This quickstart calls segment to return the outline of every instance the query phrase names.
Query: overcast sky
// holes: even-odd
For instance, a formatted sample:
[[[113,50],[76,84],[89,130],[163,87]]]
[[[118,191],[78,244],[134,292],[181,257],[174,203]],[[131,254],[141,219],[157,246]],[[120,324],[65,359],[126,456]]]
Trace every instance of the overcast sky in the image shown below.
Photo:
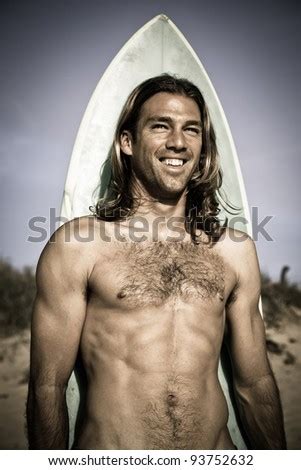
[[[0,255],[10,259],[15,266],[35,265],[44,243],[28,243],[27,238],[31,233],[28,227],[29,218],[36,216],[49,217],[49,207],[60,208],[67,168],[78,128],[89,99],[105,69],[125,42],[144,24],[159,13],[167,14],[186,37],[200,58],[218,94],[233,134],[245,181],[250,206],[258,206],[260,219],[270,214],[274,216],[266,227],[273,241],[269,243],[260,236],[257,245],[262,270],[277,278],[283,264],[291,266],[290,280],[301,281],[299,237],[300,177],[299,138],[296,131],[299,118],[300,45],[298,41],[298,20],[297,1],[243,1],[187,0],[180,2],[166,0],[161,2],[76,0],[26,1],[3,1],[0,12],[0,206],[1,214]]]

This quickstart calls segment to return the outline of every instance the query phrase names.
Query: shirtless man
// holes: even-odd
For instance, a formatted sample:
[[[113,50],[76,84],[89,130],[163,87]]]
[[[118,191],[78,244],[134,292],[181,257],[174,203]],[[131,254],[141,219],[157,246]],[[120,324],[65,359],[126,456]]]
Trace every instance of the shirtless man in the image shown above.
[[[255,449],[285,449],[282,413],[278,391],[266,354],[264,326],[258,307],[260,292],[260,276],[253,240],[239,232],[221,228],[217,218],[219,212],[216,193],[221,183],[214,133],[203,97],[197,88],[189,82],[164,75],[144,82],[131,95],[121,116],[111,157],[113,170],[110,191],[105,201],[100,201],[94,215],[73,220],[60,228],[46,247],[40,259],[37,272],[37,295],[32,322],[31,370],[27,413],[30,448],[65,449],[68,445],[68,415],[65,395],[69,377],[79,355],[87,377],[84,418],[74,448],[85,449],[235,449],[227,427],[228,409],[217,375],[221,346],[225,336],[232,362],[234,387],[242,421],[251,447]]]

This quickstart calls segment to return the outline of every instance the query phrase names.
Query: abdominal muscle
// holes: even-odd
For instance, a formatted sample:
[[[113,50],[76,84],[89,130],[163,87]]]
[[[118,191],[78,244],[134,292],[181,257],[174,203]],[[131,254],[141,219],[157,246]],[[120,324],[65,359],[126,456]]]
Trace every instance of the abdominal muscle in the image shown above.
[[[81,435],[77,447],[81,449],[229,449],[234,448],[227,427],[228,411],[226,402],[219,384],[214,377],[208,379],[203,384],[187,380],[185,384],[172,381],[172,387],[168,387],[168,380],[164,381],[150,375],[146,377],[137,377],[133,374],[129,385],[116,384],[106,385],[105,381],[101,384],[94,383],[88,394],[87,401],[87,414],[83,424]]]
[[[87,372],[88,382],[85,417],[75,447],[81,449],[234,449],[227,426],[228,414],[227,404],[217,377],[217,369],[220,345],[222,335],[216,334],[217,323],[222,327],[222,320],[218,320],[212,328],[212,337],[208,331],[202,335],[202,329],[192,333],[186,325],[187,320],[181,323],[181,311],[178,319],[161,310],[156,318],[156,311],[148,312],[151,317],[151,328],[146,311],[140,312],[139,327],[135,333],[135,318],[128,322],[121,317],[116,322],[116,328],[112,329],[112,323],[101,320],[92,314],[84,330],[82,339],[83,349],[83,358]],[[194,312],[186,313],[193,319]],[[158,317],[166,320],[157,322]]]

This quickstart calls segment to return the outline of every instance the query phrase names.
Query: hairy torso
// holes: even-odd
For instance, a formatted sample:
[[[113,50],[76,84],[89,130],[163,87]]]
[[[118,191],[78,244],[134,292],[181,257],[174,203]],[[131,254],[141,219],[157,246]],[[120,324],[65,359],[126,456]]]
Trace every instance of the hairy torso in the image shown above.
[[[118,294],[119,298],[128,298],[138,303],[157,304],[171,298],[179,298],[187,300],[189,298],[213,299],[217,294],[222,300],[224,295],[224,266],[220,257],[212,253],[207,249],[190,243],[164,242],[159,242],[145,245],[133,243],[120,249],[120,259],[124,258],[121,268],[121,276],[123,276],[122,288]]]
[[[235,277],[224,257],[221,249],[185,242],[165,242],[121,243],[113,242],[99,250],[89,282],[88,306],[81,344],[82,359],[87,373],[88,386],[85,417],[76,446],[80,448],[124,449],[189,449],[234,448],[227,428],[228,409],[217,375],[217,371],[225,324],[225,304],[235,285]]]

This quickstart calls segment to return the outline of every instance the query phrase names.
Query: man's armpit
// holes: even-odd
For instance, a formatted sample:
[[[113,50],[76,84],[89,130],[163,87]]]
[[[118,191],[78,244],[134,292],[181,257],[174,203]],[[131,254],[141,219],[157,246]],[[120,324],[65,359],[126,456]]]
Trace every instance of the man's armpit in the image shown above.
[[[237,299],[238,295],[238,284],[236,284],[229,296],[226,303],[226,309],[228,309],[233,304],[234,304]]]

